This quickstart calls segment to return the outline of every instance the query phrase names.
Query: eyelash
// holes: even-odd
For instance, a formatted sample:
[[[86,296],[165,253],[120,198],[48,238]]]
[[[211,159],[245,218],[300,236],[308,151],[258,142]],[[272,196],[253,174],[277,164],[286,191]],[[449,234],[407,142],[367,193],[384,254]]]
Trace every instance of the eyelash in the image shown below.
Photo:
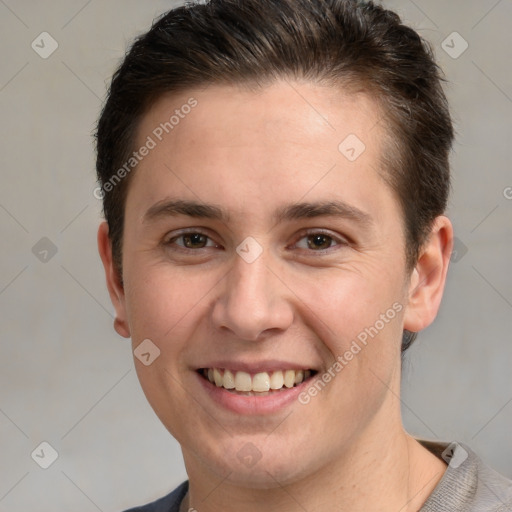
[[[349,240],[339,237],[337,237],[321,229],[316,229],[314,230],[308,230],[300,233],[300,236],[294,244],[295,245],[303,239],[310,237],[322,235],[330,239],[336,244],[325,249],[314,250],[301,248],[301,250],[313,253],[317,253],[324,254],[339,246],[349,246]],[[209,235],[200,230],[196,229],[197,230],[190,230],[182,232],[178,235],[164,241],[164,245],[167,247],[172,247],[177,240],[189,235],[201,235],[207,238],[208,240],[213,241]],[[212,248],[212,246],[202,247],[195,249],[188,248],[177,244],[178,249],[172,249],[186,253],[196,253],[202,249]]]

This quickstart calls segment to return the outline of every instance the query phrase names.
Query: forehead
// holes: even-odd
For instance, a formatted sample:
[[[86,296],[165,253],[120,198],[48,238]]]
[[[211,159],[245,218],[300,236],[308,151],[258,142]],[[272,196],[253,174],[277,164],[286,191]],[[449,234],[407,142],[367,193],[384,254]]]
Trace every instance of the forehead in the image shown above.
[[[209,85],[201,89],[194,89],[176,94],[166,93],[157,100],[143,118],[137,133],[139,143],[151,132],[158,138],[160,133],[170,143],[182,144],[190,135],[190,124],[203,145],[224,145],[229,138],[233,141],[233,147],[236,143],[252,146],[262,143],[267,146],[286,144],[310,145],[307,141],[332,149],[332,145],[345,134],[351,133],[358,134],[373,144],[375,136],[379,136],[379,130],[375,130],[383,116],[378,104],[367,92],[349,92],[341,87],[323,86],[309,82],[294,82],[283,80],[257,88],[243,85]],[[192,103],[197,103],[192,109],[187,106]],[[171,133],[173,137],[165,137]]]
[[[381,176],[381,157],[384,129],[378,104],[367,94],[345,92],[342,88],[287,81],[281,81],[259,89],[250,89],[239,86],[215,85],[162,96],[144,116],[138,128],[135,148],[141,147],[151,139],[153,147],[138,165],[128,193],[149,205],[162,200],[167,194],[206,201],[206,196],[215,198],[233,210],[235,214],[248,215],[248,209],[263,209],[262,199],[272,210],[285,199],[298,200],[303,197],[316,201],[329,192],[333,199],[347,200],[348,196],[354,204],[368,201],[368,187],[373,187],[374,207],[378,208],[380,201],[391,194]]]

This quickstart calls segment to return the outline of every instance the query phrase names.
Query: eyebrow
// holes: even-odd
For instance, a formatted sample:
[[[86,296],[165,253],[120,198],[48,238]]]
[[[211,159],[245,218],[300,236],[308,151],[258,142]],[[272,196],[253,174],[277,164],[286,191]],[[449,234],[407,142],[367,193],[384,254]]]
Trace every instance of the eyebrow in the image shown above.
[[[228,213],[219,206],[188,200],[163,200],[150,207],[143,216],[143,222],[148,222],[153,221],[170,216],[183,215],[198,218],[207,218],[226,222],[230,219]]]
[[[330,201],[304,202],[286,205],[276,210],[274,214],[274,221],[278,222],[296,220],[326,216],[339,217],[354,221],[369,228],[373,223],[373,219],[369,214],[343,201],[335,200]]]
[[[367,213],[347,203],[337,200],[330,201],[303,202],[284,205],[273,212],[273,220],[277,223],[285,221],[289,221],[326,216],[339,217],[354,221],[368,228],[374,223],[372,217]],[[149,208],[143,216],[143,223],[154,221],[171,216],[183,215],[195,218],[204,218],[228,222],[230,218],[229,213],[221,206],[189,200],[178,200],[166,199],[155,204]]]

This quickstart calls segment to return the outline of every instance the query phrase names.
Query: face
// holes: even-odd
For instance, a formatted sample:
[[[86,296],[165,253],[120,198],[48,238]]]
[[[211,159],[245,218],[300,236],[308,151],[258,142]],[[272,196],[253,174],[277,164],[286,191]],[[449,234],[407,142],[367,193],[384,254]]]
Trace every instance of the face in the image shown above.
[[[311,84],[279,82],[257,91],[227,86],[215,86],[161,98],[141,121],[136,147],[153,146],[134,171],[127,196],[123,246],[123,288],[117,291],[118,332],[132,337],[135,353],[144,340],[145,365],[135,357],[137,372],[146,397],[165,426],[181,444],[188,472],[205,471],[244,485],[264,487],[291,482],[329,465],[364,437],[395,428],[400,409],[394,394],[399,394],[400,346],[410,283],[406,270],[403,219],[396,197],[381,177],[380,156],[383,150],[383,130],[377,105],[364,94],[357,95]],[[178,108],[179,119],[167,133],[161,127]]]

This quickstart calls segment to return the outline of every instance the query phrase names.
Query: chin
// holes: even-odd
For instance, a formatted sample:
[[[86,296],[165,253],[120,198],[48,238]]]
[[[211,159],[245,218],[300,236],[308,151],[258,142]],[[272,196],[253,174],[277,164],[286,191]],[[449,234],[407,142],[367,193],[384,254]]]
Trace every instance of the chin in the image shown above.
[[[216,443],[213,452],[210,443],[207,447],[197,447],[202,461],[222,482],[233,485],[256,489],[272,489],[297,482],[308,476],[316,467],[313,460],[307,460],[300,454],[301,450],[296,450],[288,444],[281,443],[273,444],[264,441],[265,437],[255,436],[251,442],[251,436],[243,436],[243,440],[230,437],[224,444]],[[307,452],[311,454],[315,450],[310,446]]]

